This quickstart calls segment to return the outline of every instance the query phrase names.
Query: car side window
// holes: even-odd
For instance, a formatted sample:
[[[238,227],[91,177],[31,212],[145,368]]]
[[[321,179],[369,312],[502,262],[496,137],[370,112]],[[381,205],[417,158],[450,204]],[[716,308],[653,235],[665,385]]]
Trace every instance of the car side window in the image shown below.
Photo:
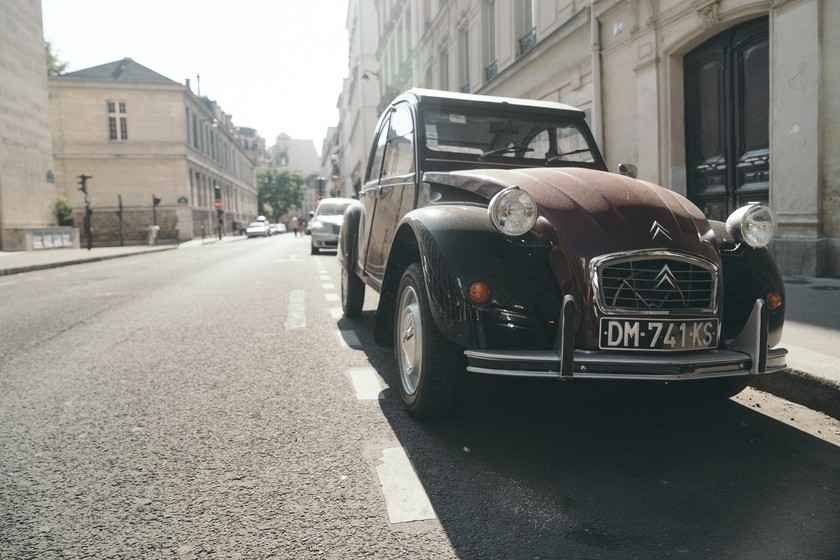
[[[410,111],[406,105],[401,105],[396,107],[391,116],[388,138],[388,143],[385,155],[382,176],[387,177],[406,174],[414,172],[415,167],[414,148],[414,129]]]
[[[380,178],[383,158],[385,151],[389,134],[389,119],[386,119],[378,134],[376,148],[371,163],[369,180],[377,180]]]

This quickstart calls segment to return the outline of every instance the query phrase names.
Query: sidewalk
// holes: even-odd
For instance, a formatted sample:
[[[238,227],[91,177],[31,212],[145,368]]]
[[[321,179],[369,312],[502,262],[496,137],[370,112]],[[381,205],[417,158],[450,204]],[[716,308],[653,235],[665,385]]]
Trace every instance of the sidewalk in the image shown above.
[[[787,278],[786,283],[786,321],[781,345],[789,350],[787,361],[790,371],[761,376],[753,382],[754,387],[840,419],[840,279],[824,278]],[[85,249],[59,249],[24,252],[0,252],[0,277],[13,274],[154,252],[191,248],[219,242],[229,242],[247,239],[243,236],[224,236],[221,241],[214,237],[192,240],[179,245],[112,247]]]
[[[788,372],[763,376],[756,379],[753,386],[761,390],[775,394],[785,399],[826,413],[840,420],[840,279],[826,278],[785,278],[786,290],[786,318],[781,346],[788,349],[787,363],[789,367]]]
[[[195,239],[176,245],[108,247],[95,247],[90,250],[85,248],[75,249],[51,249],[34,251],[0,252],[0,277],[8,275],[45,269],[118,258],[147,253],[172,250],[193,247],[220,242],[217,237],[207,237],[203,239]],[[228,242],[246,239],[246,236],[223,236],[221,242]]]

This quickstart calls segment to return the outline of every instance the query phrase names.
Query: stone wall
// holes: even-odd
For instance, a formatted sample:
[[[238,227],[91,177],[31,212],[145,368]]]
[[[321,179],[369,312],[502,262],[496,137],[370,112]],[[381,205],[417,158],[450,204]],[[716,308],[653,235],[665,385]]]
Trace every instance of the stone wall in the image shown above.
[[[120,246],[120,220],[115,210],[94,210],[91,215],[91,227],[93,247]],[[124,209],[122,223],[122,236],[124,245],[148,245],[149,226],[153,225],[153,214],[151,209],[140,209],[136,210]],[[158,209],[156,213],[157,224],[160,228],[157,238],[159,244],[175,244],[179,242],[179,233],[176,212],[171,209]],[[80,233],[82,246],[86,246],[87,241],[86,234],[84,230],[84,221],[85,209],[76,209],[75,223]]]

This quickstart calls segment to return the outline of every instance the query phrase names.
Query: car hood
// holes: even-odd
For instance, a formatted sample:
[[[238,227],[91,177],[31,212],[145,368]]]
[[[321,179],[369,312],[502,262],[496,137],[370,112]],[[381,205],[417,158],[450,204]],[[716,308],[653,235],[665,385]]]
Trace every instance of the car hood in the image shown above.
[[[530,168],[516,170],[486,169],[445,173],[426,173],[424,181],[468,190],[488,200],[504,188],[515,185],[530,193],[539,207],[539,218],[533,230],[534,234],[583,264],[597,256],[619,252],[649,249],[669,249],[691,252],[718,264],[720,260],[717,245],[709,222],[695,205],[679,194],[651,183],[607,172],[581,168]]]

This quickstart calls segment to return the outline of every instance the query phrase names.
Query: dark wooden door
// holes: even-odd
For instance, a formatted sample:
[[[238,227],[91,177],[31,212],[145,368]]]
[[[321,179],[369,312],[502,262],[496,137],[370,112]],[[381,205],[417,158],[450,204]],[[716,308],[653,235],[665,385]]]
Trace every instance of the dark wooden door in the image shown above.
[[[688,197],[711,219],[724,220],[735,209],[749,202],[767,202],[769,183],[769,62],[767,18],[759,18],[734,27],[708,41],[686,55],[684,62],[685,78],[686,155],[687,161]]]

